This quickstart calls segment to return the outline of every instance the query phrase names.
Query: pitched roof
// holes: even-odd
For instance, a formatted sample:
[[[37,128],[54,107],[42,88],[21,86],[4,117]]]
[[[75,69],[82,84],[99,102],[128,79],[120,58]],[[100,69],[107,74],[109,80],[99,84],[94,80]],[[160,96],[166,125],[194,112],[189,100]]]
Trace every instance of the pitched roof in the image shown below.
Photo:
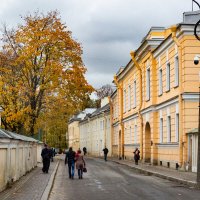
[[[20,140],[30,142],[39,142],[39,141],[31,137],[26,136],[22,135],[9,131],[2,129],[0,129],[0,138],[4,138],[11,139]]]

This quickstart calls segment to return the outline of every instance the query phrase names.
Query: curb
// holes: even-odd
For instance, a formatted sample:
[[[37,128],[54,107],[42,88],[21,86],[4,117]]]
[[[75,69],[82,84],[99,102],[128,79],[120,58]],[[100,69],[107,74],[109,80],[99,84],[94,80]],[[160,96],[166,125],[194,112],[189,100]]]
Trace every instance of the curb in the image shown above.
[[[153,175],[157,177],[165,179],[176,182],[182,184],[190,186],[197,188],[199,188],[196,182],[190,181],[185,180],[176,178],[174,177],[169,176],[155,172],[150,171],[142,169],[132,166],[128,165],[124,163],[119,162],[114,160],[109,160],[111,161],[121,165],[124,165],[134,169],[135,170],[137,170],[139,172],[150,176]]]
[[[51,191],[55,177],[55,176],[57,172],[58,167],[60,162],[60,161],[59,159],[54,169],[53,173],[52,173],[49,181],[42,195],[41,200],[48,200],[49,195]]]

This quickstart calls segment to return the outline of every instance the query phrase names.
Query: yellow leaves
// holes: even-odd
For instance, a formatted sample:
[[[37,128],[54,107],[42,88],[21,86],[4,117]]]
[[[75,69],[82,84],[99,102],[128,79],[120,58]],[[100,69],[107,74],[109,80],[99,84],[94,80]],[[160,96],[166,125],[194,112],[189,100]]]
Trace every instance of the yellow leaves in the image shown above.
[[[34,132],[38,126],[37,121],[45,121],[44,116],[49,117],[48,125],[53,127],[56,124],[63,127],[66,126],[66,121],[72,113],[82,108],[89,95],[94,89],[87,82],[84,76],[86,69],[83,64],[81,56],[82,52],[81,46],[77,41],[73,40],[71,31],[67,30],[66,25],[62,23],[56,11],[52,11],[46,15],[37,13],[24,17],[24,24],[20,26],[12,36],[11,43],[7,41],[10,36],[8,31],[4,36],[6,37],[2,52],[0,52],[0,104],[5,108],[3,121],[5,126],[18,130],[22,127],[28,131]],[[55,114],[59,116],[56,122],[50,119],[55,119]]]

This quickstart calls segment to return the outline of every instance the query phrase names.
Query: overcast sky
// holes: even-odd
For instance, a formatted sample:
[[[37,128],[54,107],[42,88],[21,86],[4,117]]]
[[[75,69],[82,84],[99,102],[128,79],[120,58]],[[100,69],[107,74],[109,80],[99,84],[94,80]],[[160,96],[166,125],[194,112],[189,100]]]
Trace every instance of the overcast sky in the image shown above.
[[[106,84],[111,84],[114,75],[118,70],[120,66],[124,66],[130,61],[130,51],[138,48],[142,39],[147,33],[152,26],[161,26],[168,27],[183,21],[182,20],[183,12],[190,11],[192,10],[192,0],[0,0],[0,22],[5,23],[11,27],[16,25],[22,23],[20,15],[24,16],[28,13],[32,13],[37,10],[45,12],[57,9],[60,13],[62,21],[65,23],[72,32],[73,38],[82,44],[83,50],[83,57],[84,63],[88,70],[86,76],[89,83],[93,85],[93,87],[98,88]],[[194,4],[194,11],[199,8]]]

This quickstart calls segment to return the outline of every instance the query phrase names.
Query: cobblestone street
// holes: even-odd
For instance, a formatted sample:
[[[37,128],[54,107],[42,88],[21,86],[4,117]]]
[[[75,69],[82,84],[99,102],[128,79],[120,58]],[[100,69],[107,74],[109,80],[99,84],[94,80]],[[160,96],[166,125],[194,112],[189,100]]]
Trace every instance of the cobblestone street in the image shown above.
[[[18,181],[12,185],[12,187],[8,189],[1,193],[0,194],[0,200],[40,200],[45,189],[49,181],[51,175],[56,165],[56,160],[55,162],[51,162],[50,169],[48,174],[44,174],[42,171],[42,164],[40,163],[37,168],[33,169],[31,172],[24,176]]]

